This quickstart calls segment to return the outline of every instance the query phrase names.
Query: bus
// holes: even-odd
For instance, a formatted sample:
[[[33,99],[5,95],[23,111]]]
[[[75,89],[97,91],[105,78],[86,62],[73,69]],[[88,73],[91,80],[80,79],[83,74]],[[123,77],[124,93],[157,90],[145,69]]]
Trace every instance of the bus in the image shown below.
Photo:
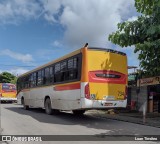
[[[17,93],[15,84],[7,83],[0,83],[0,101],[10,102],[15,101],[16,103],[17,99],[16,97]]]
[[[117,51],[111,49],[92,47],[85,46],[60,58],[52,61],[26,73],[18,77],[17,84],[18,93],[17,97],[18,99],[18,103],[23,105],[24,109],[28,109],[31,107],[44,108],[46,113],[49,114],[57,113],[60,111],[71,111],[75,114],[83,114],[86,110],[97,109],[124,108],[126,107],[127,101],[127,77],[128,73],[127,68],[127,57],[125,53]]]

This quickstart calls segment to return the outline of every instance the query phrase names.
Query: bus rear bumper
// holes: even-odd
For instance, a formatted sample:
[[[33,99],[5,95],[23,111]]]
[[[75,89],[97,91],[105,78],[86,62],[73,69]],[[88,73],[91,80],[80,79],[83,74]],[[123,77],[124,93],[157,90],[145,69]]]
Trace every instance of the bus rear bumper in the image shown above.
[[[83,102],[82,103],[82,108],[95,109],[103,109],[118,108],[126,108],[127,104],[127,99],[125,100],[116,100],[112,101],[98,100],[90,100],[85,98]]]
[[[98,102],[94,102],[93,104],[93,108],[94,107],[100,108],[98,107],[105,108],[126,108],[127,104],[127,100],[119,100],[115,101],[117,100],[113,101],[106,101],[98,100]]]
[[[4,97],[0,97],[0,101],[17,101],[17,98],[12,98]]]

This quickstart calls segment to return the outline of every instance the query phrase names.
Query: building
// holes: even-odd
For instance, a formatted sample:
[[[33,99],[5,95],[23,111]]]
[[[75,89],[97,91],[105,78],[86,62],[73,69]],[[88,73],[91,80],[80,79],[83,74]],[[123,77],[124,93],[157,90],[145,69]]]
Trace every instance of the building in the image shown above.
[[[148,113],[160,113],[160,76],[156,76],[157,77],[144,78],[136,80],[138,79],[133,80],[137,82],[135,86],[135,82],[130,83],[129,87],[128,88],[128,105],[130,105],[132,109],[140,111],[140,112],[143,111],[143,108],[145,104]]]

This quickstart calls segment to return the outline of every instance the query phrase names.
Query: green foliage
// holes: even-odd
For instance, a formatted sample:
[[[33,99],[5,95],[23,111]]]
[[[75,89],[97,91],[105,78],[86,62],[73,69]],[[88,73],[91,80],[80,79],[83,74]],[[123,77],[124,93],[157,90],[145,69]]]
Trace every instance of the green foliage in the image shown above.
[[[16,84],[17,78],[17,77],[12,74],[8,72],[4,72],[0,74],[0,83],[11,83]]]
[[[117,31],[109,35],[108,39],[115,44],[117,44],[121,46],[121,47],[125,47],[135,45],[135,49],[134,52],[139,54],[140,65],[143,70],[150,75],[156,75],[160,74],[160,0],[135,0],[135,6],[138,12],[142,13],[144,15],[139,16],[137,20],[131,22],[127,21],[120,23],[117,24],[118,29]]]

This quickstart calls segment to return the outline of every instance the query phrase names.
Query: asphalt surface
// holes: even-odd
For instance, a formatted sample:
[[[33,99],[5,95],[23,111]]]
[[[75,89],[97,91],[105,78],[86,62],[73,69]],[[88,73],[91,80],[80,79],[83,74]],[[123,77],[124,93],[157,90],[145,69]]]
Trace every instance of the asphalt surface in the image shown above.
[[[70,112],[62,112],[58,115],[46,115],[43,109],[36,109],[34,108],[30,110],[24,110],[21,105],[13,104],[1,104],[1,118],[0,116],[1,124],[1,129],[2,135],[70,135],[74,137],[76,135],[111,135],[109,136],[118,135],[160,135],[160,128],[158,128],[142,125],[115,120],[99,117],[96,115],[92,114],[88,111],[89,112],[86,112],[84,116],[76,116],[74,115]],[[105,141],[100,141],[102,142],[95,141],[93,142],[89,141],[85,142],[81,141],[76,142],[77,143],[88,143],[86,144],[94,143],[92,144],[101,143],[112,143],[122,143],[126,144],[129,142]],[[149,143],[154,143],[156,142],[148,141],[134,141],[128,143],[146,143],[151,144]],[[66,143],[70,144],[75,143],[74,141],[67,141],[64,143]],[[43,143],[63,143],[61,142],[57,142],[53,141],[55,142],[40,142]],[[15,143],[17,144],[18,142],[7,142],[10,143]],[[26,142],[29,143],[34,143],[32,142]]]

